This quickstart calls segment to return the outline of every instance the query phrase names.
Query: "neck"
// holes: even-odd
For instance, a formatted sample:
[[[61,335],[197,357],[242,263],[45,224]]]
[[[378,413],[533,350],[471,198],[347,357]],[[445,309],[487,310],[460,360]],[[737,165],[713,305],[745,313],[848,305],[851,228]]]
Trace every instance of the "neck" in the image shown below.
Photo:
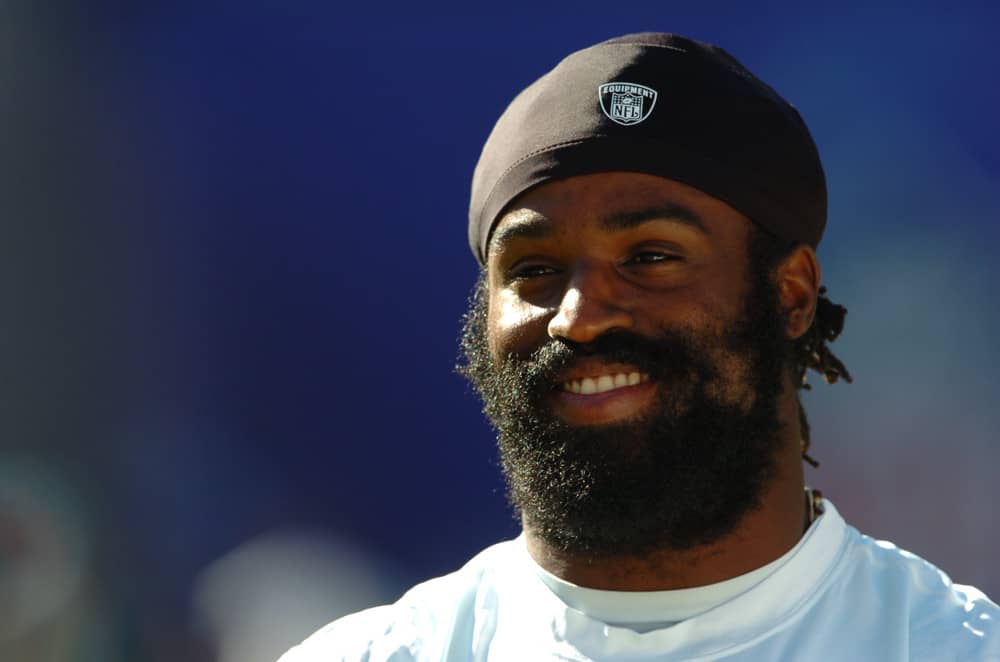
[[[780,408],[784,440],[777,460],[777,472],[761,499],[760,507],[750,511],[733,532],[710,544],[684,550],[660,549],[644,557],[622,556],[592,556],[567,552],[550,546],[536,534],[528,520],[523,521],[528,551],[536,562],[547,571],[571,583],[595,589],[621,591],[650,591],[688,588],[712,584],[747,573],[782,556],[800,540],[808,523],[804,496],[804,478],[801,457],[797,402],[793,397],[785,397]]]

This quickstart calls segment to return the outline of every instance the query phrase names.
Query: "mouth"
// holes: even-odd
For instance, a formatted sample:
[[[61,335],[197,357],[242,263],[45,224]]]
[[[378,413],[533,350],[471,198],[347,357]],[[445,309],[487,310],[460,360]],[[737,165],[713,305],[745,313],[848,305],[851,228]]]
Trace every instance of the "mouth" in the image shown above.
[[[603,374],[564,381],[561,388],[567,392],[584,395],[590,395],[603,393],[648,382],[650,375],[637,371],[619,372],[612,374]]]
[[[559,376],[554,393],[553,405],[555,414],[569,423],[580,425],[595,425],[619,422],[641,415],[652,403],[656,390],[656,385],[649,375],[633,365],[623,364],[605,364],[591,360],[584,360],[573,365]]]

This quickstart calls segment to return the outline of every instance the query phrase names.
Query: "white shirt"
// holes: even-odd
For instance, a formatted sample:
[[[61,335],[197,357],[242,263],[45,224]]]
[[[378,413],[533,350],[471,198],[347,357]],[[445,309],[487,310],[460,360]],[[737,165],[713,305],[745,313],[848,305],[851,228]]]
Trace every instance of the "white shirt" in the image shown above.
[[[973,587],[957,585],[931,564],[886,542],[876,541],[848,526],[828,500],[823,513],[798,543],[764,578],[718,604],[669,626],[639,632],[621,624],[610,624],[563,602],[542,578],[520,539],[488,547],[456,572],[415,586],[393,605],[373,608],[336,620],[287,653],[279,662],[453,662],[590,661],[690,660],[888,662],[898,661],[1000,661],[1000,608]],[[654,592],[668,602],[674,591]]]

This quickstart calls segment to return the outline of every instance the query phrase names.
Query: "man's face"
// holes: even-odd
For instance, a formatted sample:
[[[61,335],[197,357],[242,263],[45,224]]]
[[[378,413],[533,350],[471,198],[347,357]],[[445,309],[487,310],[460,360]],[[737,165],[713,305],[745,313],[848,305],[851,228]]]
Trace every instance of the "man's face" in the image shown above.
[[[749,269],[750,220],[726,204],[682,183],[637,173],[602,173],[548,183],[523,195],[500,220],[490,241],[485,286],[468,318],[463,342],[470,376],[484,397],[487,412],[499,431],[501,457],[514,500],[528,524],[546,541],[566,550],[602,555],[642,554],[662,546],[681,548],[709,542],[730,531],[757,502],[772,472],[780,436],[776,408],[788,348],[774,290],[766,276]]]

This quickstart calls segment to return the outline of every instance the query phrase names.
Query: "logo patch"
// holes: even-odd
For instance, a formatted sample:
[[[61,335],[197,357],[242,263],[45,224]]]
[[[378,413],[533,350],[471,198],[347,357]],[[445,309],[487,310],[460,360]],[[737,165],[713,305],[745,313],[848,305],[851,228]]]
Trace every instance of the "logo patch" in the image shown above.
[[[656,91],[646,86],[627,82],[611,82],[599,86],[599,99],[602,110],[607,117],[616,123],[627,126],[637,124],[648,118],[653,109],[658,95]]]

